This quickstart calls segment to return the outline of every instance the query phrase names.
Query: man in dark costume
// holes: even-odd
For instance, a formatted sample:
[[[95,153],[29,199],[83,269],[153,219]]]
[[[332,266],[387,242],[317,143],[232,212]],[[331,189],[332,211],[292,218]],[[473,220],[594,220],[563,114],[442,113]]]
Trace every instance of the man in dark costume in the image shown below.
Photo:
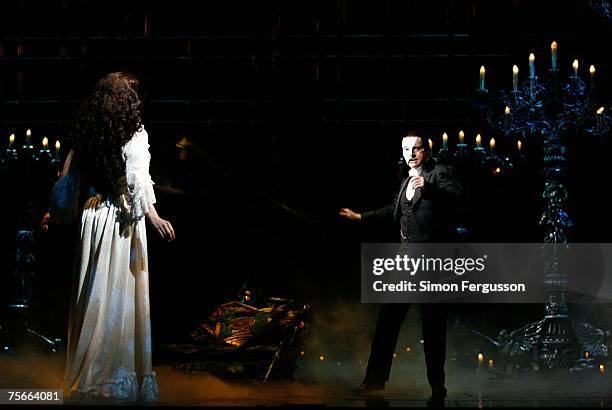
[[[379,209],[358,213],[346,208],[340,209],[340,215],[351,220],[364,221],[391,221],[400,226],[401,242],[409,248],[409,243],[438,243],[452,241],[454,228],[453,220],[463,189],[454,175],[452,167],[436,164],[429,152],[429,147],[417,132],[409,132],[402,140],[403,156],[410,168],[409,175],[403,181],[395,199],[391,204]],[[384,389],[389,377],[393,355],[401,326],[411,304],[391,303],[382,305],[378,317],[365,377],[357,391],[361,393]],[[421,304],[422,329],[428,381],[432,389],[432,401],[443,401],[446,394],[444,366],[445,362],[447,305],[439,304]]]

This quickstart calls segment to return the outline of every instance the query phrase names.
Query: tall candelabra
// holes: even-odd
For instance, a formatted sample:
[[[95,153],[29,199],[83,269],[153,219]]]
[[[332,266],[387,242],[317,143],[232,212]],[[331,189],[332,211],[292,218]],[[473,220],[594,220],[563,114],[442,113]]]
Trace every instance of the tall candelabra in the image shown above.
[[[39,209],[44,209],[48,185],[56,178],[60,165],[60,143],[56,141],[54,153],[49,148],[48,139],[44,137],[40,148],[34,148],[31,131],[27,129],[23,143],[18,146],[14,133],[10,135],[8,145],[0,156],[0,170],[5,188],[12,194],[7,196],[14,201],[13,208],[7,211],[11,217],[6,219],[15,222],[16,234],[15,247],[8,278],[2,278],[2,282],[10,289],[8,308],[10,315],[0,334],[1,353],[14,353],[16,345],[24,341],[28,336],[32,337],[50,351],[55,352],[61,344],[61,340],[47,337],[36,331],[28,324],[32,309],[32,304],[36,297],[33,284],[36,273],[35,229],[41,213]]]
[[[592,368],[602,370],[607,363],[608,357],[607,340],[608,332],[586,323],[579,323],[571,318],[568,307],[568,275],[562,265],[558,250],[568,246],[566,238],[573,222],[567,211],[568,140],[579,137],[602,138],[610,133],[611,120],[605,108],[596,104],[597,97],[594,65],[589,68],[589,79],[586,83],[579,75],[579,62],[575,59],[572,66],[573,74],[564,81],[557,65],[557,42],[550,45],[552,65],[545,79],[535,75],[535,55],[529,55],[529,78],[521,84],[518,80],[518,66],[513,66],[513,86],[511,91],[502,91],[494,95],[485,88],[485,68],[481,66],[480,83],[474,102],[488,123],[499,135],[519,141],[519,149],[521,140],[540,138],[543,144],[542,173],[544,180],[542,196],[545,205],[538,224],[544,229],[543,264],[545,282],[548,292],[544,318],[511,331],[502,330],[494,343],[499,349],[501,361],[515,371],[522,368],[543,369],[569,369],[573,371]],[[498,158],[492,161],[502,161]]]

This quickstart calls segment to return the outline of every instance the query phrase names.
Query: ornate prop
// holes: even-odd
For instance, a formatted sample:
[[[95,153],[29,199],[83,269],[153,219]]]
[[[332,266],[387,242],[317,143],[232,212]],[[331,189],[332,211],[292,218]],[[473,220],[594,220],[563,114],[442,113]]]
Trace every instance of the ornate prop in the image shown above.
[[[62,340],[46,337],[28,326],[28,320],[31,316],[32,302],[36,300],[33,283],[36,276],[36,255],[34,247],[34,227],[42,215],[38,215],[37,208],[41,199],[37,195],[46,195],[47,190],[40,188],[47,185],[56,177],[60,164],[60,142],[56,142],[54,154],[48,147],[48,138],[43,138],[41,147],[37,150],[32,144],[32,133],[27,129],[23,144],[17,148],[15,134],[10,135],[8,145],[0,156],[0,171],[8,191],[15,191],[13,195],[7,195],[18,201],[25,200],[16,207],[18,215],[11,215],[12,220],[17,221],[14,255],[11,265],[12,274],[5,278],[0,278],[0,281],[10,289],[10,300],[7,307],[10,314],[8,326],[4,326],[3,331],[0,335],[0,343],[3,353],[14,354],[16,347],[28,338],[32,338],[50,352],[57,352]]]
[[[296,367],[296,361],[303,345],[304,340],[309,330],[310,316],[310,305],[279,298],[263,299],[263,305],[256,307],[248,302],[231,301],[220,306],[191,334],[192,343],[166,346],[174,358],[175,366],[188,371],[208,371],[225,378],[238,378],[265,381],[281,378],[290,378]]]
[[[562,81],[557,64],[557,42],[552,42],[551,47],[552,66],[546,79],[536,77],[533,53],[529,57],[530,72],[528,80],[522,84],[518,84],[518,66],[513,67],[513,89],[509,92],[502,91],[496,97],[484,88],[484,66],[481,70],[481,84],[476,94],[475,105],[482,110],[493,129],[508,139],[518,138],[518,151],[522,140],[541,138],[543,142],[543,170],[544,183],[542,195],[545,205],[539,223],[544,229],[544,242],[561,245],[543,247],[545,281],[549,295],[543,319],[510,332],[502,329],[495,344],[499,349],[499,362],[505,368],[510,367],[514,370],[529,368],[537,370],[561,368],[573,371],[588,369],[604,369],[608,359],[607,337],[610,333],[586,323],[579,323],[571,318],[566,300],[568,275],[563,269],[558,252],[566,246],[568,232],[572,227],[572,220],[566,209],[566,202],[568,194],[566,185],[568,142],[571,138],[603,138],[609,134],[612,121],[605,108],[596,104],[595,66],[590,66],[588,83],[578,75],[579,61],[573,60],[573,73],[567,81]],[[497,162],[503,161],[491,153],[492,161]]]

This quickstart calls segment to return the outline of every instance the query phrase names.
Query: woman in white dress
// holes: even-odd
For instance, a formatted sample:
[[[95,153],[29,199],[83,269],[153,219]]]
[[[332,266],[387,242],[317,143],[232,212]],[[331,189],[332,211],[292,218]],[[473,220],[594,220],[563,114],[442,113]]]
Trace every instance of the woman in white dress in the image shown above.
[[[154,206],[156,202],[149,170],[150,157],[147,131],[142,127],[136,77],[123,73],[112,73],[102,79],[82,105],[70,136],[71,149],[60,177],[53,189],[49,221],[65,222],[81,213],[80,237],[70,311],[66,366],[63,386],[66,397],[134,401],[156,401],[159,395],[156,377],[152,367],[147,246],[145,218],[164,239],[174,240],[174,231],[171,223],[158,216]]]

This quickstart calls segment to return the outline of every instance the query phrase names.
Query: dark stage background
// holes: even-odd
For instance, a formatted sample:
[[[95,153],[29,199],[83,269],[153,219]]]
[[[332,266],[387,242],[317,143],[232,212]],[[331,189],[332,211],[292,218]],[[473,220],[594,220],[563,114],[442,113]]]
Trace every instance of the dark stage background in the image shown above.
[[[442,132],[447,131],[453,145],[461,128],[471,144],[481,122],[471,104],[480,65],[486,65],[488,89],[510,88],[512,64],[518,64],[525,77],[528,53],[535,52],[538,73],[549,67],[550,41],[559,42],[560,66],[568,75],[574,58],[579,58],[583,75],[589,64],[595,64],[601,93],[610,100],[610,25],[593,14],[588,1],[452,0],[405,1],[395,0],[194,1],[176,0],[170,2],[59,0],[34,2],[9,0],[0,2],[0,135],[3,141],[14,131],[20,143],[30,127],[37,145],[44,136],[61,138],[79,103],[102,75],[126,68],[141,80],[145,122],[151,143],[153,180],[157,182],[158,211],[174,223],[178,240],[167,245],[150,234],[151,295],[155,340],[159,343],[186,335],[214,306],[235,296],[245,280],[268,295],[290,296],[312,302],[315,314],[336,303],[359,303],[359,243],[365,241],[397,240],[395,228],[358,226],[340,221],[336,214],[342,205],[362,210],[385,204],[395,193],[402,132],[418,127],[440,147]],[[539,241],[540,179],[536,168],[527,177],[488,179],[478,186],[463,180],[471,195],[462,216],[473,241]],[[611,224],[603,191],[607,185],[609,143],[582,141],[571,148],[571,213],[575,220],[574,241],[608,241]],[[42,324],[61,336],[64,328],[74,243],[71,230],[54,228],[48,234],[38,233],[41,300]],[[12,244],[16,223],[23,217],[23,198],[31,188],[20,176],[5,181],[6,191],[3,236]],[[492,306],[488,319],[495,327],[520,325],[525,318],[540,318],[542,308],[514,306],[515,314],[498,315]],[[3,266],[9,266],[12,249],[6,246]],[[485,311],[484,306],[462,307],[468,313]],[[41,217],[46,202],[40,199],[37,212]]]

